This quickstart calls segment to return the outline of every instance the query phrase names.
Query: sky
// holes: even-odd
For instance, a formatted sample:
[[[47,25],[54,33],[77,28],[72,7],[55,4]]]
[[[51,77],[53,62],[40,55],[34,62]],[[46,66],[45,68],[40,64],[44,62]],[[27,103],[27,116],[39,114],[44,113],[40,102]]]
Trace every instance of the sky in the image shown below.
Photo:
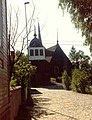
[[[30,2],[30,3],[26,5],[27,16],[27,20],[29,20],[32,14],[33,10],[33,3],[34,3],[36,10],[35,8],[34,19],[34,23],[36,27],[36,32],[37,30],[37,24],[39,21],[40,25],[42,41],[43,45],[47,48],[52,46],[57,44],[57,37],[59,42],[59,44],[64,52],[68,57],[71,47],[73,46],[73,44],[77,51],[80,50],[85,51],[83,52],[87,55],[90,55],[89,48],[90,47],[83,46],[83,45],[85,38],[82,38],[81,34],[82,33],[77,31],[79,30],[75,29],[75,28],[71,21],[69,13],[65,12],[64,15],[62,11],[59,7],[58,9],[58,0],[7,0],[8,8],[8,12],[11,4],[12,8],[12,12],[13,10],[17,11],[19,8],[19,27],[18,34],[20,33],[25,26],[25,8],[24,3],[26,2]],[[18,41],[16,47],[16,49],[21,49],[20,45],[24,36],[25,36],[26,32],[26,30],[23,30],[25,31],[21,34],[21,38]],[[33,39],[34,24],[31,29],[32,33],[31,31],[29,35],[28,34],[29,42]],[[30,23],[28,24],[28,28],[29,30]],[[14,21],[14,15],[13,17],[13,23]],[[58,32],[58,37],[57,36],[57,30]],[[26,51],[26,47],[25,50],[23,51]],[[25,41],[26,43],[26,38]],[[13,12],[12,13],[13,15]]]

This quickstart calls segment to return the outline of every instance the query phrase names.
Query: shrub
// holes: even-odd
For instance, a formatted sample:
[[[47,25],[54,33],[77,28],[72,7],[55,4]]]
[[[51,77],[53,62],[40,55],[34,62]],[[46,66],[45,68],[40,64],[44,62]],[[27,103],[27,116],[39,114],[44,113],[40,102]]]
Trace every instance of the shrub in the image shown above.
[[[51,83],[55,83],[56,82],[56,78],[50,78]]]
[[[16,86],[16,81],[18,80],[11,80],[10,82],[10,86],[11,88],[15,88]]]
[[[68,75],[67,71],[65,70],[62,75],[62,83],[64,88],[68,90],[70,89],[70,77]]]
[[[72,77],[71,86],[72,90],[83,93],[86,93],[86,87],[88,83],[88,76],[86,71],[77,69],[75,68],[72,73]]]

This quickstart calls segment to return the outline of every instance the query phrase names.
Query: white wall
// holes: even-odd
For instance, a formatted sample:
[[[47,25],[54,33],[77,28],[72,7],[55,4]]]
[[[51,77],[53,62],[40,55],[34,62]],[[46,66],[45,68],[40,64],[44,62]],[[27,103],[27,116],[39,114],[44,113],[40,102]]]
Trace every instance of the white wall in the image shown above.
[[[29,58],[29,60],[45,60],[45,48],[43,47],[30,47],[32,48],[28,48]],[[34,51],[34,55],[32,56],[30,56],[30,50],[33,50]],[[35,51],[37,48],[38,52],[38,56],[35,55]],[[41,48],[43,51],[43,55],[41,57],[40,52]]]

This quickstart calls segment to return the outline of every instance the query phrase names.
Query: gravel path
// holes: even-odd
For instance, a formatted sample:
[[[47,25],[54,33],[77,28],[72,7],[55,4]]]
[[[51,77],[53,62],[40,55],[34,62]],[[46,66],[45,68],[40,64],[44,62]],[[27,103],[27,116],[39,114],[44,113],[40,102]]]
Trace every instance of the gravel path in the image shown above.
[[[54,87],[50,88],[37,88],[32,90],[33,92],[32,96],[35,103],[35,105],[33,109],[33,116],[32,120],[92,120],[92,95],[81,94],[70,91],[63,90],[59,88],[58,89],[54,89]]]

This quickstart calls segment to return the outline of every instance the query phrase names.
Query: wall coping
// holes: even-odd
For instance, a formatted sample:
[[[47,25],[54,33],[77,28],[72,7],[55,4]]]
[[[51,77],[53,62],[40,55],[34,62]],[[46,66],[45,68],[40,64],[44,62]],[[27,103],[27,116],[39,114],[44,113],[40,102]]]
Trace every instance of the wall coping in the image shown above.
[[[17,86],[15,87],[10,87],[10,92],[15,91],[22,88],[20,87],[22,86]]]

